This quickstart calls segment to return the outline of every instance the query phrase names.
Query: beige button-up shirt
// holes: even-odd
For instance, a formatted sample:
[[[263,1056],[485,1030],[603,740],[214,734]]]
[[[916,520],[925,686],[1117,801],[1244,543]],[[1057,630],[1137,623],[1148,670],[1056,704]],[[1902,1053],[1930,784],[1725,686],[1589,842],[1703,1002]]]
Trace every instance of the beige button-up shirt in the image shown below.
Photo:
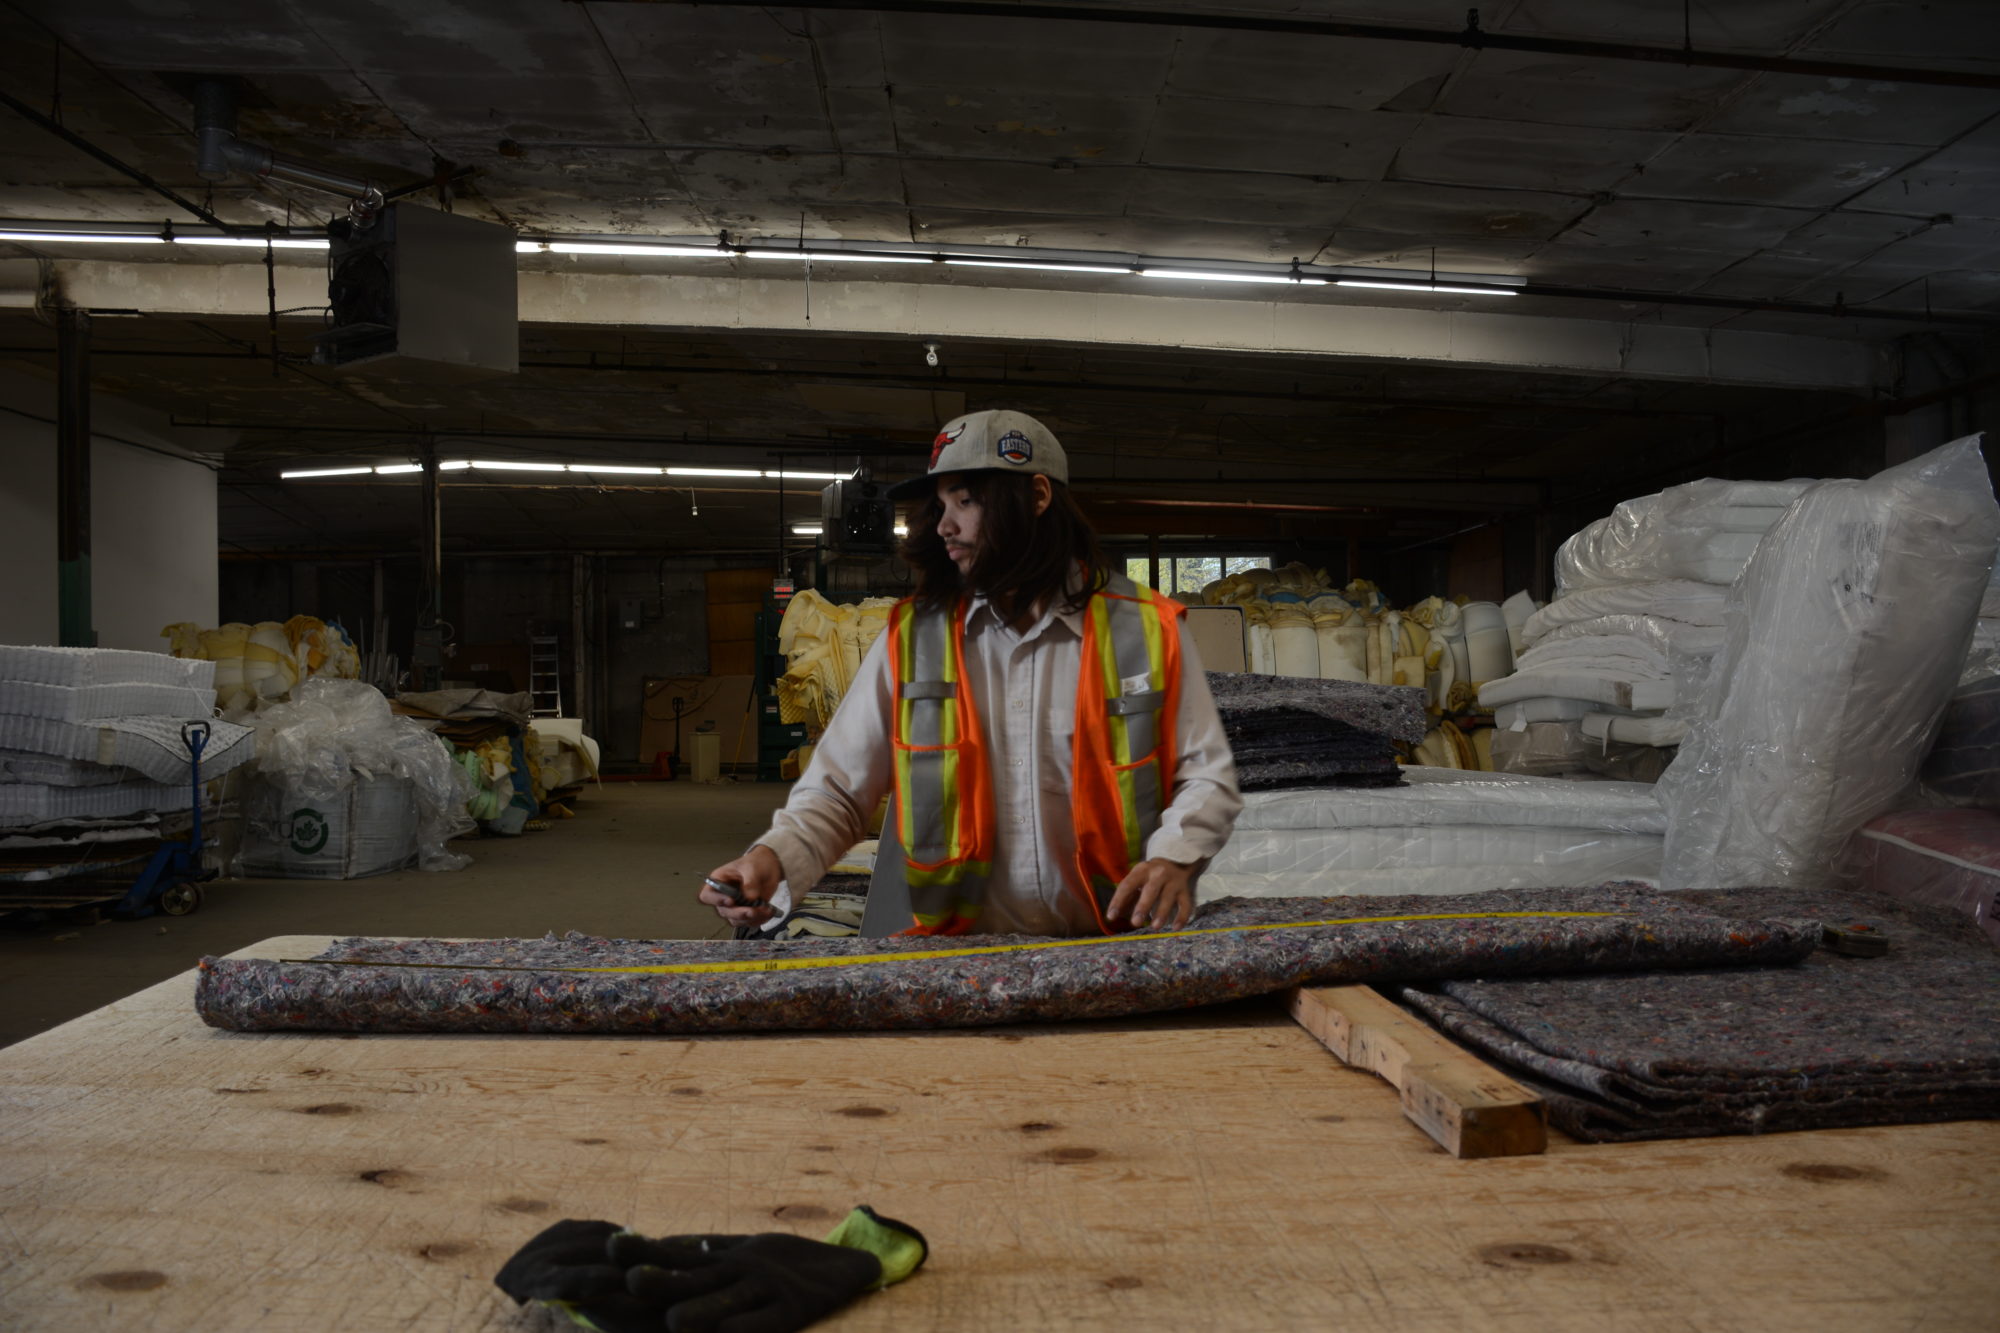
[[[964,667],[993,765],[998,844],[981,927],[992,932],[1061,935],[1096,933],[1095,919],[1077,893],[1076,843],[1071,812],[1072,747],[1084,623],[1083,614],[1049,609],[1023,633],[1008,625],[983,597],[974,600],[966,625]],[[891,711],[895,687],[884,634],[871,646],[803,775],[759,842],[777,855],[794,894],[816,884],[830,864],[865,835],[866,820],[891,787]],[[1170,802],[1147,846],[1146,857],[1202,866],[1226,843],[1242,805],[1233,760],[1198,655],[1183,621],[1180,625],[1183,678],[1174,736],[1179,750]]]

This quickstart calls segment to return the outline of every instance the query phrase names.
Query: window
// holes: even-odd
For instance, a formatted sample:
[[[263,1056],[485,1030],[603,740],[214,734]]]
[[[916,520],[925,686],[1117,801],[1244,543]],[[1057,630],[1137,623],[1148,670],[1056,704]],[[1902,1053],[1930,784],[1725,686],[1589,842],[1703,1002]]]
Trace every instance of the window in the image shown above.
[[[1172,594],[1198,595],[1207,584],[1227,575],[1254,568],[1272,568],[1272,558],[1267,555],[1196,555],[1163,553],[1159,558],[1159,585],[1162,591]],[[1150,558],[1145,556],[1131,556],[1126,559],[1126,575],[1138,583],[1150,584]]]

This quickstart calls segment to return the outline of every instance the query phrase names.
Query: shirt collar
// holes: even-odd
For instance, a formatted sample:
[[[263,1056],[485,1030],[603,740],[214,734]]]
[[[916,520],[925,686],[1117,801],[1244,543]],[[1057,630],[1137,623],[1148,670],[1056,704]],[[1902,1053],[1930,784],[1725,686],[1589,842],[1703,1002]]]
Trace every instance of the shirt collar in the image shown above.
[[[1067,606],[1067,597],[1052,610],[1046,610],[1020,637],[1025,640],[1034,638],[1045,632],[1054,624],[1061,624],[1080,640],[1083,636],[1086,609],[1070,610]],[[974,632],[987,626],[1000,627],[1003,623],[1000,613],[983,594],[976,594],[972,600],[967,619],[967,632]],[[1068,590],[1072,594],[1082,587],[1082,575],[1080,571],[1069,581]]]

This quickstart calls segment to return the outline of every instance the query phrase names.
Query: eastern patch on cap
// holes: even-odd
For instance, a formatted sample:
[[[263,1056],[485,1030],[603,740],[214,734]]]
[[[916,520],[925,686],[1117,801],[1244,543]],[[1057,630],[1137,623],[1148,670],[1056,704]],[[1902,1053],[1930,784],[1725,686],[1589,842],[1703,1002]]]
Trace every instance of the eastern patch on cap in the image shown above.
[[[1025,465],[1033,459],[1033,446],[1028,436],[1019,429],[1008,431],[1000,437],[996,444],[997,455],[1003,460],[1014,465]]]

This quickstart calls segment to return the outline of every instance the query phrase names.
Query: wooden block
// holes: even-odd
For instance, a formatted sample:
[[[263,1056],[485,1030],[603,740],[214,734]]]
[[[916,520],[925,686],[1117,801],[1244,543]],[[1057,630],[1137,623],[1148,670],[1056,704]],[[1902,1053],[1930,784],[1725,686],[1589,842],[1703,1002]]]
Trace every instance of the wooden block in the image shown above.
[[[1345,1062],[1377,1074],[1400,1091],[1404,1114],[1456,1157],[1471,1158],[1539,1154],[1547,1147],[1547,1112],[1540,1099],[1366,986],[1298,989],[1286,997],[1291,1015],[1330,1051]]]

